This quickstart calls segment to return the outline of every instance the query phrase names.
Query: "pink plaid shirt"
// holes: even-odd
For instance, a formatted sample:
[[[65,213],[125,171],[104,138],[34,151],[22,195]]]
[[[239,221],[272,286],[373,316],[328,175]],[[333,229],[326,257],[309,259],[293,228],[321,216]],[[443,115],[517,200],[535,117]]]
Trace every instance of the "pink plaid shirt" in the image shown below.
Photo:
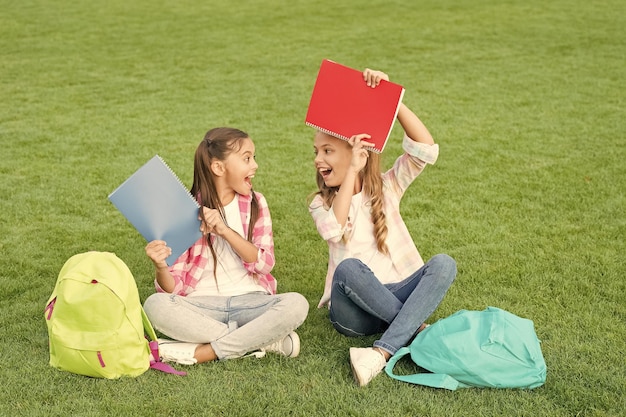
[[[391,169],[382,174],[383,180],[384,208],[388,230],[387,243],[390,257],[394,266],[402,277],[407,277],[421,267],[424,263],[400,214],[400,201],[407,188],[423,170],[426,164],[434,164],[437,160],[439,149],[437,144],[431,145],[415,142],[405,135],[403,142],[404,154],[397,159]],[[352,233],[352,224],[348,223],[342,228],[337,221],[332,208],[325,208],[321,196],[317,195],[310,204],[309,209],[319,233],[323,239],[327,241],[329,248],[329,254],[328,267],[323,295],[318,306],[326,304],[330,298],[332,279],[336,268],[339,263],[351,255],[350,240]],[[350,217],[354,219],[354,213],[350,213]],[[367,200],[362,204],[368,204]]]
[[[259,216],[254,226],[253,235],[253,242],[258,248],[258,256],[256,262],[250,263],[242,262],[247,271],[256,278],[257,282],[271,294],[276,294],[277,284],[275,279],[270,273],[275,264],[272,225],[268,204],[262,193],[255,192],[259,205]],[[205,237],[202,237],[176,260],[174,264],[169,268],[175,280],[175,286],[172,293],[185,296],[193,292],[210,258],[208,244]],[[245,237],[248,233],[248,228],[251,211],[251,196],[239,195],[239,208]],[[156,291],[163,292],[163,291],[155,280]]]

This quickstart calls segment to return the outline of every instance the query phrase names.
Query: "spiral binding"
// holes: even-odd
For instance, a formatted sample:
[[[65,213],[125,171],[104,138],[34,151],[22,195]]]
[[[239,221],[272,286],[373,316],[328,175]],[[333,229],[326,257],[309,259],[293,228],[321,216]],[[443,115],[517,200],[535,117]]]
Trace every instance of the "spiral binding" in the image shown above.
[[[191,199],[198,208],[200,208],[200,206],[196,200],[191,194],[188,190],[184,183],[182,182],[178,176],[171,168],[163,159],[160,155],[157,154],[158,159],[162,162],[167,169],[171,172],[174,177],[187,192],[187,193]]]
[[[314,124],[309,122],[305,122],[305,124],[318,130],[324,133],[343,140],[348,141],[351,139],[347,137],[336,133],[331,131],[327,129],[322,128]]]
[[[314,124],[309,122],[305,122],[305,124],[318,130],[324,133],[345,141],[349,141],[350,138],[347,137],[342,135],[337,134],[327,129],[322,128]],[[373,147],[366,147],[364,148],[368,149],[373,152],[378,153],[382,153],[377,149]]]

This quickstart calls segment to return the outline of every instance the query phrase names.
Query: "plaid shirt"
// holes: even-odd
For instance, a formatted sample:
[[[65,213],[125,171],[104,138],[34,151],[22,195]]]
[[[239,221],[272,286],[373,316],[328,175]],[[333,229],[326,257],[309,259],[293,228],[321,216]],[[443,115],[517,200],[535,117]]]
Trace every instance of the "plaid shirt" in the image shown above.
[[[407,277],[421,267],[424,263],[400,214],[400,201],[407,188],[423,170],[426,164],[434,164],[437,160],[439,148],[437,144],[431,145],[415,142],[405,135],[403,142],[404,154],[397,159],[390,170],[382,174],[383,182],[384,208],[388,230],[387,243],[390,257],[394,266],[401,276]],[[332,280],[336,267],[342,260],[351,257],[350,240],[352,233],[352,224],[348,221],[343,228],[337,221],[332,208],[326,209],[319,193],[310,204],[309,209],[319,233],[323,239],[327,241],[329,248],[328,270],[325,281],[324,293],[320,301],[319,306],[326,304],[330,298]],[[350,217],[355,218],[351,208]],[[362,204],[368,204],[367,200]]]
[[[256,278],[257,282],[271,294],[276,294],[277,284],[275,279],[270,273],[275,264],[272,225],[268,204],[262,193],[255,192],[259,205],[259,216],[254,226],[253,235],[253,243],[258,247],[258,256],[256,262],[251,263],[243,262],[245,269]],[[209,261],[209,250],[206,238],[202,237],[176,260],[174,264],[169,268],[174,278],[175,286],[171,293],[185,296],[193,292],[202,275],[203,270]],[[244,233],[244,237],[248,235],[249,222],[251,211],[251,196],[239,195],[239,207]],[[163,292],[163,291],[155,280],[156,291]]]

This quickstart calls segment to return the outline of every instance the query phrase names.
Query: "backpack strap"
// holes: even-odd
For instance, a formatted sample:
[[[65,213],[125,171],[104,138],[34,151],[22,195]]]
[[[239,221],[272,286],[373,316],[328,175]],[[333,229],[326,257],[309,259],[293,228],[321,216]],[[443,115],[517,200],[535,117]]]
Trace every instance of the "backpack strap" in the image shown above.
[[[464,385],[452,377],[446,374],[420,373],[409,375],[397,375],[392,372],[395,365],[401,358],[410,353],[410,347],[403,347],[396,352],[389,360],[385,368],[385,371],[391,378],[410,383],[427,386],[435,388],[444,388],[453,391],[460,387],[463,387]]]
[[[179,371],[175,369],[170,365],[161,361],[159,351],[157,338],[154,330],[142,306],[141,311],[143,326],[147,336],[151,353],[150,368],[167,373],[184,376],[188,374],[183,371]]]
[[[148,337],[149,341],[156,341],[157,337],[153,327],[146,314],[142,306],[141,309],[141,313],[144,330]]]

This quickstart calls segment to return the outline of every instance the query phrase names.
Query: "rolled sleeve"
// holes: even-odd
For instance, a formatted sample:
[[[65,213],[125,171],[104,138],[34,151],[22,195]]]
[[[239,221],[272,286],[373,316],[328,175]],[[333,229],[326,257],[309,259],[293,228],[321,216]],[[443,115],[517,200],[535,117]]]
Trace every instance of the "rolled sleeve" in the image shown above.
[[[338,222],[332,208],[327,210],[324,206],[321,196],[317,195],[309,206],[309,211],[313,219],[319,234],[325,241],[336,242],[340,241],[347,229],[347,226],[341,226]]]
[[[437,160],[439,152],[439,148],[438,144],[432,144],[432,145],[414,141],[405,134],[403,141],[403,148],[406,153],[428,164],[434,164]]]

